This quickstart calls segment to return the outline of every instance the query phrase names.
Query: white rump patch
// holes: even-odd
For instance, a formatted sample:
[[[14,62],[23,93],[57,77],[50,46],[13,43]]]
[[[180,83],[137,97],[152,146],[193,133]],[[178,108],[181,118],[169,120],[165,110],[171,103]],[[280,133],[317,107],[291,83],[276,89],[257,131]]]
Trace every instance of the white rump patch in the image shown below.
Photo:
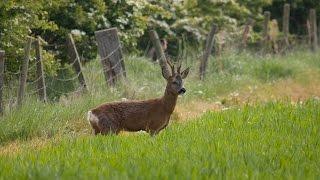
[[[96,116],[91,112],[93,111],[88,111],[88,114],[87,119],[89,123],[89,124],[94,123],[98,123],[98,119],[97,116]]]

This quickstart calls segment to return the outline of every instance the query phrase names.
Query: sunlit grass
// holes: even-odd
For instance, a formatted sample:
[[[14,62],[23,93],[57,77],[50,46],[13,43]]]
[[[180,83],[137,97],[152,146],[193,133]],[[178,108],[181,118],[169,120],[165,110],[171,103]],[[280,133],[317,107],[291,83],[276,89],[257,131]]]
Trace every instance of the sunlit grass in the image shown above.
[[[241,179],[251,178],[258,179],[292,179],[316,179],[320,177],[320,169],[319,165],[320,157],[320,102],[316,100],[311,100],[301,104],[293,105],[289,102],[277,103],[270,103],[253,107],[246,106],[240,109],[235,109],[219,112],[208,112],[198,119],[181,124],[173,123],[156,137],[151,137],[147,134],[112,136],[86,136],[78,137],[70,134],[65,136],[60,141],[53,140],[44,147],[37,149],[26,147],[23,151],[6,156],[0,158],[0,179],[86,179],[154,179],[200,179],[224,178]]]

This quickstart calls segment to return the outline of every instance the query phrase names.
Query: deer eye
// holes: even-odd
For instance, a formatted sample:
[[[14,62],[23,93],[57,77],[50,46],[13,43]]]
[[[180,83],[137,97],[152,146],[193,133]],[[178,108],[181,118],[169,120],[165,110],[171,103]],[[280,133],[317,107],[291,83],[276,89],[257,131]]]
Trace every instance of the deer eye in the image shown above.
[[[178,82],[176,81],[174,81],[173,84],[178,85]]]

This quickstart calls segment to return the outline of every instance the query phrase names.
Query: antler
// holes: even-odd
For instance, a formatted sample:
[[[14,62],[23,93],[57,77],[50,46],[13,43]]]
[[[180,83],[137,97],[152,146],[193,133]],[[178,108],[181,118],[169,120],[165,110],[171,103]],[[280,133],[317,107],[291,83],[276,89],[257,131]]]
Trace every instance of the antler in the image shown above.
[[[182,60],[179,60],[178,63],[177,73],[181,74],[180,73],[182,72],[180,72],[182,64]]]
[[[170,59],[167,59],[167,62],[171,69],[172,75],[175,73],[175,68],[173,64]]]

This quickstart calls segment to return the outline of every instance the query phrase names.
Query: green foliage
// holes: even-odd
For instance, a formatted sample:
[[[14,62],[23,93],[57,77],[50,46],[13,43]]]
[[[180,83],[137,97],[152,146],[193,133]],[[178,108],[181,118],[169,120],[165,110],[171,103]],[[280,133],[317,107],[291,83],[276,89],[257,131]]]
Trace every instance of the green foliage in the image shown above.
[[[257,15],[261,12],[252,7],[262,6],[266,4],[265,0],[258,3],[251,3],[244,1],[201,1],[196,0],[180,1],[165,0],[161,1],[140,0],[136,1],[92,0],[88,1],[78,0],[60,0],[48,2],[44,0],[39,1],[4,1],[0,3],[0,26],[1,36],[0,47],[7,52],[7,69],[14,72],[18,70],[24,53],[23,49],[25,42],[27,36],[35,36],[39,35],[50,44],[44,48],[51,54],[62,63],[68,62],[65,44],[66,38],[68,33],[73,32],[76,42],[79,51],[84,60],[90,60],[95,58],[97,51],[94,34],[96,30],[112,27],[117,27],[119,30],[120,37],[125,49],[131,52],[137,52],[137,48],[144,48],[148,37],[147,30],[154,28],[158,31],[161,37],[166,37],[170,40],[169,47],[171,49],[178,46],[177,39],[185,38],[191,43],[201,44],[210,27],[212,22],[217,23],[222,29],[225,28],[234,31],[237,26],[245,21],[249,15]]]
[[[183,39],[190,44],[197,46],[202,43],[211,26],[212,22],[218,24],[220,30],[228,31],[228,35],[233,41],[241,36],[241,31],[238,29],[247,21],[248,17],[253,17],[257,22],[254,28],[258,33],[261,31],[262,17],[261,13],[265,10],[270,10],[272,13],[272,18],[276,18],[281,24],[282,10],[284,1],[276,0],[261,0],[257,1],[241,0],[237,1],[231,0],[220,1],[202,0],[203,1],[195,0],[177,1],[167,0],[156,1],[146,0],[129,0],[125,1],[121,0],[60,0],[48,2],[44,0],[38,1],[0,1],[0,47],[7,51],[7,58],[6,65],[7,69],[13,72],[17,71],[21,63],[25,41],[28,35],[33,36],[39,35],[49,43],[45,48],[49,54],[63,64],[69,61],[66,56],[66,47],[64,46],[66,39],[66,35],[71,32],[75,35],[76,43],[79,51],[84,60],[90,60],[95,58],[97,53],[94,31],[101,29],[112,27],[117,27],[125,50],[132,52],[138,52],[142,49],[145,49],[149,38],[147,31],[150,29],[156,29],[159,33],[161,37],[166,37],[169,41],[169,52],[176,57],[179,45],[178,40]],[[305,29],[303,25],[307,17],[309,8],[314,8],[319,9],[318,5],[312,1],[290,0],[292,16],[291,30],[301,34],[301,27]],[[253,33],[249,35],[249,43],[254,43],[260,40],[260,34]]]
[[[305,103],[297,105],[291,105],[291,103],[270,103],[253,107],[245,107],[241,109],[233,109],[221,112],[209,112],[200,118],[183,124],[172,124],[157,136],[153,138],[146,134],[115,136],[89,136],[81,137],[67,136],[59,140],[53,140],[43,147],[35,149],[32,145],[24,146],[23,152],[0,157],[0,178],[7,179],[47,179],[52,177],[62,179],[86,179],[90,178],[97,179],[101,178],[114,179],[214,179],[226,178],[231,179],[286,179],[290,178],[307,179],[315,179],[320,176],[318,165],[320,158],[319,136],[320,124],[320,102],[316,100],[311,100]]]
[[[34,35],[36,29],[40,29],[44,31],[49,30],[55,30],[58,28],[54,22],[48,20],[48,14],[44,7],[50,5],[44,0],[38,1],[0,1],[0,48],[6,51],[7,60],[6,63],[7,70],[12,72],[16,72],[19,68],[21,60],[23,59],[25,42],[28,35]]]

